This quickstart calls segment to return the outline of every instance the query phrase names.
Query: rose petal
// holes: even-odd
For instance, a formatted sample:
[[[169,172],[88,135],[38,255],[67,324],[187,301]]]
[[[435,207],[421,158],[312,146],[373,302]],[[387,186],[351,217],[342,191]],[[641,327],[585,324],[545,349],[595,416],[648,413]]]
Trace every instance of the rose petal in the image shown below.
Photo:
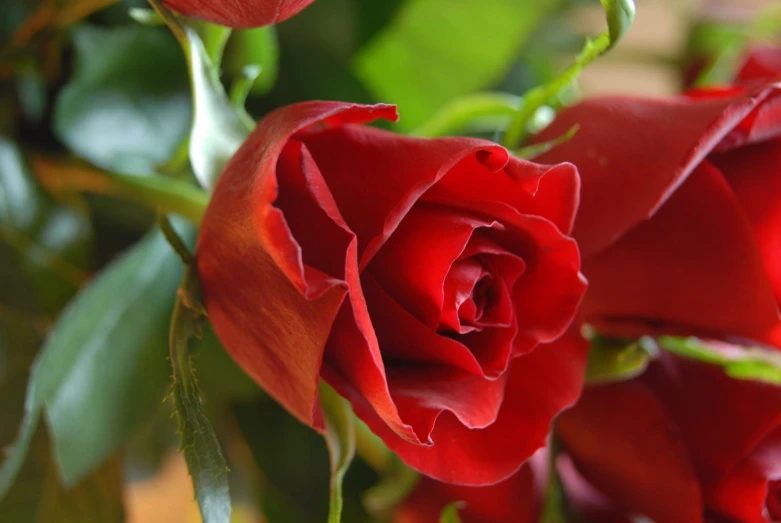
[[[632,381],[586,389],[575,407],[563,413],[557,420],[556,429],[561,441],[583,475],[596,487],[623,508],[646,515],[658,523],[700,522],[703,509],[698,481],[676,428],[651,390],[640,382]]]
[[[258,27],[277,23],[292,17],[315,0],[246,0],[238,1],[216,0],[163,0],[166,6],[190,17],[207,20],[211,22],[235,28],[241,28]]]
[[[652,219],[637,226],[609,248],[584,260],[583,270],[589,277],[590,287],[582,306],[582,316],[589,321],[644,322],[647,330],[656,325],[674,327],[689,332],[693,329],[717,335],[742,336],[757,340],[768,340],[769,332],[779,321],[779,311],[751,227],[734,195],[718,171],[711,164],[703,163],[678,189]]]
[[[504,399],[495,423],[483,429],[470,429],[461,424],[455,416],[446,412],[438,418],[431,436],[433,444],[429,446],[415,445],[400,438],[386,427],[362,397],[347,390],[340,391],[350,399],[357,415],[397,453],[404,462],[423,473],[441,481],[473,486],[494,484],[512,475],[539,448],[544,445],[551,421],[555,415],[573,403],[579,395],[583,382],[588,345],[579,335],[571,334],[549,345],[542,345],[529,354],[515,359],[511,364]]]
[[[476,229],[483,227],[502,227],[496,222],[437,205],[419,204],[412,208],[374,258],[368,268],[384,289],[417,318],[431,329],[437,329],[443,309],[453,309],[453,304],[444,304],[444,293],[445,281],[454,262],[463,251]]]
[[[768,512],[770,517],[773,521],[781,519],[781,481],[773,481],[768,486],[768,495],[766,503]]]
[[[721,97],[714,99],[697,101],[684,97],[663,100],[614,97],[589,99],[561,112],[550,126],[534,138],[541,143],[559,137],[574,125],[580,125],[578,132],[569,140],[536,159],[546,164],[569,160],[577,166],[582,181],[581,202],[573,233],[579,243],[582,255],[586,257],[605,248],[633,227],[653,215],[708,153],[750,113],[770,92],[766,89],[752,96]]]
[[[565,163],[553,166],[543,165],[514,157],[506,157],[503,164],[499,164],[496,170],[486,173],[479,165],[480,158],[476,156],[465,159],[448,172],[430,191],[424,198],[447,203],[454,206],[459,206],[464,202],[502,202],[525,214],[539,215],[554,223],[563,233],[568,234],[571,230],[579,200],[580,182],[578,173],[573,165]]]
[[[361,268],[365,267],[395,230],[422,194],[461,162],[467,161],[476,168],[475,177],[502,168],[509,158],[506,150],[491,142],[469,138],[445,138],[431,140],[409,137],[373,128],[358,126],[346,126],[339,128],[312,129],[301,137],[312,152],[348,224],[358,237]]]
[[[289,138],[299,130],[323,121],[347,121],[364,122],[380,117],[396,118],[392,106],[366,106],[329,102],[310,102],[279,109],[265,118],[228,164],[218,183],[202,224],[197,247],[197,267],[204,293],[204,302],[215,330],[223,344],[245,371],[300,420],[308,424],[321,423],[317,390],[323,351],[333,322],[347,292],[348,284],[335,275],[346,272],[350,257],[347,252],[334,248],[332,257],[324,259],[321,268],[335,273],[330,275],[312,267],[304,268],[301,250],[282,212],[273,206],[278,194],[277,165]],[[309,216],[321,216],[326,222],[333,219],[332,200],[317,171],[304,172],[293,144],[285,164],[292,178],[281,185],[283,196]],[[343,250],[349,240],[340,224],[322,224],[324,234]],[[345,266],[340,272],[337,262]]]
[[[483,376],[484,372],[476,357],[464,344],[436,332],[418,320],[388,294],[371,274],[365,273],[362,278],[365,295],[369,306],[369,310],[373,311],[374,327],[383,349],[383,357],[390,362],[414,362],[418,363],[448,365],[462,369],[473,374]]]
[[[404,422],[412,426],[419,440],[431,445],[431,433],[439,416],[446,410],[456,416],[461,424],[472,429],[480,429],[494,423],[504,396],[506,376],[502,376],[494,380],[488,380],[456,369],[444,367],[400,366],[388,366],[387,371],[389,387],[394,401]]]
[[[617,508],[616,504],[592,486],[577,469],[570,456],[562,452],[557,458],[556,465],[560,480],[563,484],[567,502],[573,507],[576,513],[585,517],[587,521],[592,521],[602,523],[632,523],[633,521],[628,515]]]
[[[752,225],[759,249],[765,264],[765,268],[774,290],[777,302],[781,304],[781,226],[781,140],[774,140],[752,146],[737,149],[712,156],[712,161],[717,165],[724,175]]]
[[[527,465],[508,479],[494,485],[483,487],[467,487],[442,483],[429,478],[421,478],[411,495],[406,500],[394,516],[393,523],[432,523],[438,521],[442,509],[451,503],[460,501],[464,503],[464,507],[458,511],[462,523],[536,523],[538,510],[535,488],[531,468]]]
[[[755,381],[734,379],[727,376],[720,367],[670,355],[650,368],[645,377],[653,387],[668,413],[674,419],[689,450],[689,454],[701,480],[705,483],[717,480],[751,454],[772,431],[781,426],[781,387]]]

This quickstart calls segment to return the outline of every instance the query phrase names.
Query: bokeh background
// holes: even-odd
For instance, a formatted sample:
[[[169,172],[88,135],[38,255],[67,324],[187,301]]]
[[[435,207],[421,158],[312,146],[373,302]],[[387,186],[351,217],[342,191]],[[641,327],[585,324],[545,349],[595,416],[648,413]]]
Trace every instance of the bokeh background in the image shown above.
[[[73,293],[103,266],[142,236],[154,221],[153,213],[102,197],[63,202],[55,181],[64,174],[55,159],[77,157],[100,168],[133,174],[177,168],[183,160],[180,145],[190,126],[191,110],[186,66],[179,47],[164,27],[141,27],[128,15],[129,9],[147,7],[143,0],[0,0],[0,134],[12,137],[44,192],[29,207],[48,205],[47,222],[34,227],[57,248],[67,239],[72,251],[59,251],[66,263],[58,262],[0,221],[0,447],[13,441],[21,415],[27,371],[46,331]],[[594,37],[606,29],[599,0],[318,0],[303,12],[274,28],[233,33],[223,63],[223,82],[229,87],[242,76],[244,63],[263,65],[246,107],[256,119],[278,106],[308,99],[398,103],[402,119],[396,128],[405,133],[422,123],[451,99],[484,89],[519,94],[556,76],[575,56],[588,36]],[[328,455],[322,439],[287,415],[236,369],[209,332],[197,348],[196,362],[209,414],[231,463],[235,522],[263,521],[260,505],[272,521],[325,521],[328,505]],[[678,93],[703,65],[721,63],[726,70],[755,32],[762,32],[775,0],[638,0],[635,23],[616,49],[585,69],[571,97],[615,93],[660,96]],[[177,439],[169,401],[146,415],[118,456],[103,465],[125,480],[124,498],[127,521],[134,523],[188,523],[201,521],[184,460],[176,450]],[[64,493],[57,485],[44,431],[40,433],[22,476],[8,500],[0,501],[0,522],[61,520],[48,513]],[[346,477],[345,521],[371,521],[362,497],[379,477],[358,458]],[[106,485],[86,485],[80,503],[95,502]],[[168,365],[160,355],[147,370],[165,381]],[[79,180],[79,169],[67,175]],[[0,160],[0,170],[11,168]]]
[[[775,0],[638,0],[636,20],[631,29],[613,52],[595,62],[582,73],[579,82],[583,97],[604,94],[630,94],[650,96],[663,96],[675,94],[681,90],[687,61],[695,48],[697,32],[714,27],[746,27],[755,22],[758,15]],[[183,456],[174,453],[167,455],[158,476],[133,484],[126,495],[130,523],[199,523],[200,517]],[[604,15],[599,2],[577,2],[539,31],[564,32],[553,37],[568,43],[579,43],[585,35],[596,35],[604,29]],[[561,48],[554,45],[544,51],[541,68],[551,67],[553,71],[567,65],[577,47],[562,44]],[[245,506],[239,508],[241,518],[251,522],[263,517]],[[318,8],[324,12],[344,3],[340,0],[319,0]],[[524,84],[510,74],[505,80],[509,83]],[[521,47],[518,56],[522,59],[525,51]],[[541,81],[548,72],[539,71]],[[310,12],[300,15],[319,18]],[[533,86],[533,78],[525,86]],[[552,35],[540,35],[547,40]],[[388,23],[393,23],[392,13]]]

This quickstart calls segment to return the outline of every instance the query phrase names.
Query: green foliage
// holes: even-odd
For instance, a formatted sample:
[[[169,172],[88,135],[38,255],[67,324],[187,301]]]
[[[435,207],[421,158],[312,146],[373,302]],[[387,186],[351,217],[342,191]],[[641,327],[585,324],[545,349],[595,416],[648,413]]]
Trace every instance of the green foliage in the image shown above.
[[[226,57],[224,61],[224,66],[227,73],[235,78],[243,75],[246,67],[250,65],[258,67],[258,73],[252,84],[251,93],[256,96],[264,95],[273,88],[277,78],[279,65],[279,47],[277,39],[276,29],[272,26],[254,29],[234,31],[228,43]]]
[[[393,512],[412,491],[417,484],[420,477],[417,472],[404,464],[397,456],[393,455],[392,464],[390,470],[382,476],[381,481],[364,493],[363,498],[364,504],[369,512],[381,521],[389,519]]]
[[[226,462],[216,435],[201,405],[201,395],[197,382],[188,345],[190,339],[199,333],[198,325],[203,315],[199,300],[197,276],[189,267],[182,280],[171,320],[169,338],[171,363],[173,370],[173,395],[178,428],[181,439],[181,447],[189,470],[204,523],[230,523],[231,507]]]
[[[461,520],[458,514],[459,509],[464,507],[463,502],[455,502],[445,506],[440,515],[439,523],[461,523]]]
[[[643,373],[657,352],[653,344],[643,340],[633,342],[602,337],[594,335],[591,339],[591,345],[587,362],[586,379],[588,384],[601,384],[630,379]]]
[[[0,280],[0,307],[36,314],[51,314],[60,309],[86,279],[92,258],[92,227],[83,209],[74,200],[67,205],[56,200],[42,190],[17,146],[5,138],[0,137],[0,272],[4,275]]]
[[[656,338],[645,336],[635,341],[607,338],[596,335],[590,338],[592,343],[587,366],[587,383],[598,384],[630,379],[643,373],[652,359],[658,356],[660,348],[682,357],[697,360],[722,367],[731,378],[759,381],[781,386],[781,356],[775,351],[759,347],[748,347],[693,337],[661,336]]]
[[[562,5],[563,1],[509,0],[408,0],[398,11],[389,26],[375,37],[354,59],[354,69],[357,75],[380,100],[398,104],[401,116],[400,125],[405,129],[411,129],[419,125],[443,105],[457,97],[488,87],[498,81],[509,69],[511,62],[530,38],[540,22]]]
[[[59,317],[38,358],[30,377],[21,431],[0,468],[0,498],[9,488],[24,460],[40,416],[44,409],[51,436],[54,456],[60,476],[66,484],[74,484],[116,450],[135,428],[154,413],[165,392],[168,379],[165,334],[177,281],[181,274],[181,263],[158,232],[151,234],[108,267],[84,289]]]
[[[263,476],[259,486],[259,503],[269,523],[297,523],[305,521],[326,522],[329,510],[329,452],[320,435],[294,418],[268,396],[251,402],[239,402],[234,411],[242,436],[249,446],[255,461]],[[346,522],[364,522],[371,521],[361,501],[361,494],[377,482],[378,477],[361,459],[355,459],[344,479],[344,502],[342,520]],[[241,463],[235,463],[230,466],[235,470]]]
[[[70,488],[65,488],[58,482],[57,473],[48,450],[49,446],[44,428],[39,427],[33,441],[31,451],[25,463],[18,480],[7,496],[0,501],[0,521],[12,523],[97,523],[124,523],[122,467],[119,459],[111,459]]]
[[[4,44],[11,36],[18,26],[29,17],[38,6],[42,0],[0,0],[0,44]]]
[[[730,378],[759,381],[781,386],[781,356],[777,351],[754,347],[745,347],[717,342],[710,342],[694,337],[687,337],[663,336],[656,339],[659,347],[681,356],[721,366]]]
[[[186,135],[191,119],[191,110],[187,87],[187,75],[185,63],[171,36],[164,29],[133,25],[111,29],[89,26],[80,26],[73,29],[76,57],[76,69],[73,77],[61,92],[55,108],[54,129],[60,139],[74,152],[93,163],[104,168],[148,172],[157,164],[166,161]]]
[[[517,113],[512,119],[502,142],[506,147],[513,148],[519,146],[523,141],[527,133],[536,129],[529,129],[539,110],[543,109],[547,105],[558,106],[562,95],[570,85],[574,83],[582,70],[589,64],[612,48],[630,27],[634,17],[634,5],[633,0],[602,0],[608,23],[608,30],[594,40],[587,38],[583,48],[576,58],[574,63],[557,77],[548,82],[533,89],[524,95],[523,101]]]
[[[190,162],[197,179],[204,188],[209,189],[213,188],[223,168],[233,154],[244,141],[255,124],[243,109],[237,110],[231,103],[220,81],[218,66],[209,55],[208,51],[196,30],[185,22],[180,20],[163,6],[158,0],[153,0],[152,5],[177,38],[186,56],[191,84],[194,116],[190,133],[189,148]],[[216,59],[222,52],[212,50]]]
[[[295,523],[301,521],[326,521],[328,512],[329,456],[321,437],[314,431],[303,425],[267,396],[259,401],[239,403],[235,410],[238,425],[264,478],[260,494],[260,505],[270,523]]]
[[[203,325],[201,338],[191,341],[191,352],[199,370],[198,375],[198,381],[206,396],[213,403],[220,401],[248,401],[260,396],[264,393],[257,384],[239,368],[217,338],[210,324]]]

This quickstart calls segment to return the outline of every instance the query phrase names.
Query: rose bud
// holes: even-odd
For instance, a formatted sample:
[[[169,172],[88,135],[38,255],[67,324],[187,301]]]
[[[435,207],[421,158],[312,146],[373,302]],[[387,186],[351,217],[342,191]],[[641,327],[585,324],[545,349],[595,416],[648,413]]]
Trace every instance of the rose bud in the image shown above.
[[[315,0],[162,0],[167,7],[187,16],[234,28],[247,28],[265,26],[281,22],[293,16],[311,4]]]
[[[538,158],[545,162],[572,161],[582,175],[581,205],[573,231],[583,255],[583,271],[590,283],[578,318],[603,334],[635,339],[647,334],[669,333],[764,347],[775,358],[781,342],[781,85],[753,82],[722,89],[700,90],[666,100],[621,97],[590,99],[561,112],[554,123],[537,138],[545,141],[562,134],[576,124],[581,126],[572,139]],[[767,482],[781,474],[781,387],[726,377],[720,368],[667,355],[653,365],[645,376],[629,382],[588,389],[579,404],[556,423],[563,443],[586,478],[625,509],[645,514],[659,523],[702,520],[754,522],[766,521]]]
[[[319,429],[323,426],[317,391],[320,377],[351,401],[356,414],[413,468],[445,481],[467,484],[491,484],[511,475],[544,441],[552,417],[576,400],[583,381],[585,350],[570,343],[553,343],[568,329],[584,291],[577,246],[568,235],[578,203],[579,178],[573,165],[545,166],[514,158],[502,146],[471,138],[419,139],[359,125],[378,118],[397,119],[394,106],[366,106],[335,102],[306,102],[282,108],[266,116],[225,168],[203,220],[197,247],[197,264],[207,310],[220,340],[240,366],[298,419]]]

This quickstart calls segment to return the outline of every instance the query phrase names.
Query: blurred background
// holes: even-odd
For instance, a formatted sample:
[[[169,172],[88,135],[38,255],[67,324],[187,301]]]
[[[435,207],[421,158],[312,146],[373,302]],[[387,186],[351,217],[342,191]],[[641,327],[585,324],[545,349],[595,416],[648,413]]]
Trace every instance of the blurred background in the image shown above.
[[[154,222],[154,213],[104,196],[84,196],[69,189],[90,184],[89,169],[95,168],[141,176],[150,172],[178,172],[187,160],[182,144],[191,123],[191,107],[186,65],[180,49],[165,27],[141,26],[128,15],[129,9],[147,7],[142,0],[0,0],[0,321],[0,446],[8,446],[18,432],[29,368],[52,323],[75,292],[112,259],[141,238]],[[246,74],[247,63],[261,66],[246,104],[255,119],[281,105],[308,99],[398,103],[401,116],[397,129],[403,133],[419,126],[450,100],[471,92],[495,90],[519,94],[556,76],[575,57],[587,36],[595,37],[606,28],[599,0],[318,0],[299,15],[275,27],[234,32],[227,44],[222,79],[229,90]],[[185,523],[201,521],[185,464],[176,447],[177,439],[169,402],[161,403],[169,374],[164,324],[160,342],[144,341],[136,381],[151,405],[125,423],[119,411],[115,423],[124,426],[121,444],[101,465],[101,481],[90,483],[89,477],[72,490],[58,486],[46,430],[39,429],[19,482],[0,504],[0,522],[78,521],[79,506],[102,503],[109,489],[123,503],[127,521],[134,523]],[[236,368],[209,332],[197,346],[196,362],[208,410],[230,462],[236,521],[325,521],[328,504],[328,455],[322,440],[279,408]],[[618,47],[583,71],[576,96],[618,93],[658,96],[674,94],[708,68],[716,81],[754,38],[777,35],[778,3],[771,0],[638,0],[636,21]],[[370,504],[361,501],[379,475],[359,458],[347,474],[345,521],[376,521]],[[98,423],[89,418],[70,421],[73,425]],[[103,318],[94,317],[96,330]]]

